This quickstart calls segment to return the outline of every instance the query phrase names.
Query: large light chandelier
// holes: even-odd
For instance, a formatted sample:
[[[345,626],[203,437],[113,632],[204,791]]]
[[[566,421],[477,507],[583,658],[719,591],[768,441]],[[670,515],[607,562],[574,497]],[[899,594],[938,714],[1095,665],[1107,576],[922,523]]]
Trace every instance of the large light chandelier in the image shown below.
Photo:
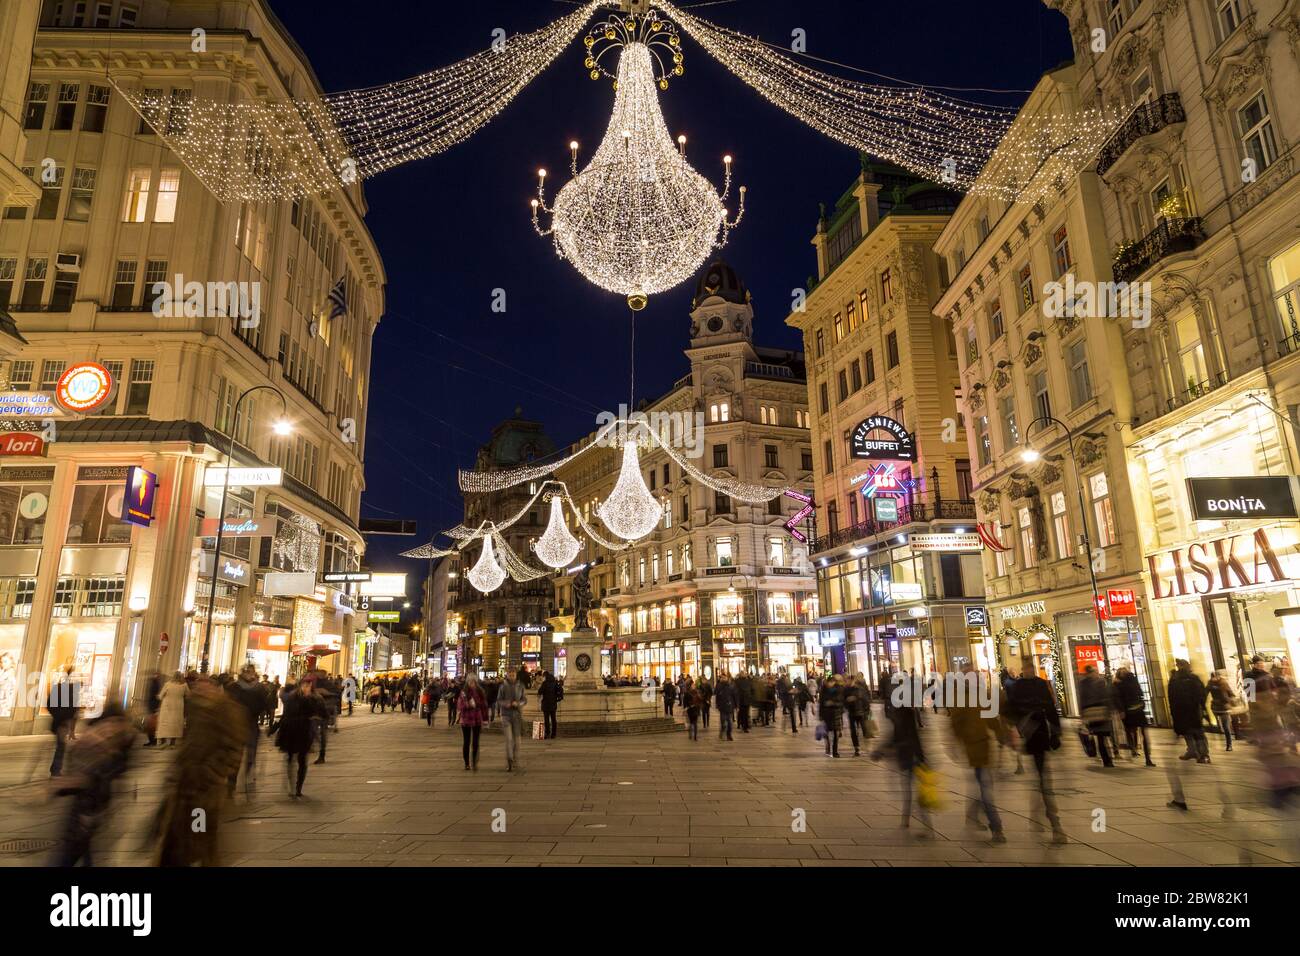
[[[685,136],[674,142],[665,123],[655,87],[666,90],[669,76],[683,74],[680,40],[673,25],[652,10],[644,14],[617,15],[596,27],[586,38],[587,65],[594,80],[608,75],[602,61],[618,54],[614,109],[605,136],[587,168],[577,171],[577,142],[570,143],[572,179],[560,190],[551,208],[545,201],[545,170],[539,170],[538,196],[532,201],[534,226],[541,235],[552,235],[558,255],[569,260],[584,277],[602,288],[625,295],[632,310],[644,309],[648,296],[672,288],[694,275],[712,251],[722,245],[743,216],[745,187],[741,187],[737,217],[730,221],[725,203],[731,183],[731,156],[724,158],[725,180],[722,195],[685,160]],[[550,229],[542,229],[541,212],[551,213]]]
[[[564,521],[560,494],[556,493],[551,498],[551,510],[547,529],[535,545],[534,550],[539,560],[548,567],[555,569],[568,567],[576,557],[580,548],[579,542],[569,530]]]
[[[468,572],[467,576],[471,584],[482,593],[489,593],[497,589],[505,580],[507,573],[501,566],[496,558],[493,543],[493,533],[482,534],[482,550],[475,566]]]
[[[619,537],[630,541],[644,537],[654,529],[662,517],[662,509],[657,499],[650,493],[641,474],[636,440],[629,439],[624,444],[622,465],[614,488],[608,498],[597,507],[597,514],[611,531]]]

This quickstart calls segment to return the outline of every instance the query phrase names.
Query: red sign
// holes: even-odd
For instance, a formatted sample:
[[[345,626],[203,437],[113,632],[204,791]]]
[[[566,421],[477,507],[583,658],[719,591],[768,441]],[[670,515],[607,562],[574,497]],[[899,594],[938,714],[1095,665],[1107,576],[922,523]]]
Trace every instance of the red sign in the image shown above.
[[[1104,669],[1102,648],[1100,644],[1074,645],[1076,668],[1076,673],[1083,674],[1088,666],[1095,666],[1099,672]]]
[[[159,653],[161,654],[166,652],[170,645],[170,636],[165,632],[163,632],[160,637],[159,642]]]
[[[97,363],[86,362],[72,365],[60,376],[55,389],[55,400],[62,407],[70,412],[88,413],[98,409],[109,399],[112,389],[112,377],[105,367]]]
[[[25,457],[33,457],[44,456],[46,450],[44,439],[39,435],[23,432],[9,432],[0,434],[0,456]]]
[[[1107,611],[1110,618],[1126,618],[1137,617],[1137,606],[1135,592],[1131,589],[1107,589],[1106,596]]]

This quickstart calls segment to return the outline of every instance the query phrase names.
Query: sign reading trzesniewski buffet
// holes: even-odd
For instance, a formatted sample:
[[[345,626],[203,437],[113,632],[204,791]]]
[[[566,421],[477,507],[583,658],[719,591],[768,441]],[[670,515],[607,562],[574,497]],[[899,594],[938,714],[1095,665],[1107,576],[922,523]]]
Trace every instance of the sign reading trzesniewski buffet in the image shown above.
[[[914,437],[899,422],[886,416],[876,415],[865,419],[855,427],[850,437],[851,456],[857,459],[874,459],[915,461]]]

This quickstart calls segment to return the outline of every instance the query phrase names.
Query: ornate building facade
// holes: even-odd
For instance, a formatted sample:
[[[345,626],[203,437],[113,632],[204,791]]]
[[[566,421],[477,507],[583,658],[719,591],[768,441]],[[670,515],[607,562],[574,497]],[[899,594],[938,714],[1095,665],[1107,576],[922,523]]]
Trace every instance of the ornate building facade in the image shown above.
[[[947,325],[931,312],[947,276],[931,248],[957,202],[954,194],[893,167],[863,161],[860,177],[819,222],[814,239],[818,271],[805,300],[785,321],[802,331],[809,361],[809,397],[817,479],[818,535],[813,546],[820,600],[819,640],[836,669],[865,673],[873,686],[883,669],[946,670],[983,652],[966,625],[965,606],[981,604],[983,591],[978,557],[957,550],[962,535],[974,534],[970,462],[959,436],[954,346]]]
[[[107,80],[167,93],[171,108],[159,122],[185,124],[195,95],[230,101],[319,95],[309,63],[265,3],[112,2],[44,4],[29,83],[20,97],[27,146],[22,168],[42,186],[35,206],[9,205],[0,220],[0,305],[13,314],[28,345],[4,368],[6,407],[40,405],[69,366],[92,361],[106,370],[113,386],[107,403],[92,414],[7,419],[10,430],[37,429],[45,439],[39,451],[0,467],[5,537],[0,543],[0,656],[24,680],[74,667],[88,690],[87,704],[139,697],[148,671],[208,666],[217,671],[250,660],[274,675],[315,664],[349,670],[355,618],[344,591],[317,583],[320,571],[356,569],[365,546],[358,527],[372,335],[384,307],[382,262],[363,221],[365,203],[359,186],[316,199],[260,205],[219,202],[191,175]],[[133,465],[157,479],[148,525],[126,523],[123,502]],[[233,438],[233,465],[253,469],[230,483],[221,555],[213,555],[222,484],[212,466],[223,466]],[[38,713],[22,701],[0,714],[0,733],[31,731]],[[347,309],[331,310],[327,294],[342,288]],[[271,426],[283,416],[293,431],[283,438]]]

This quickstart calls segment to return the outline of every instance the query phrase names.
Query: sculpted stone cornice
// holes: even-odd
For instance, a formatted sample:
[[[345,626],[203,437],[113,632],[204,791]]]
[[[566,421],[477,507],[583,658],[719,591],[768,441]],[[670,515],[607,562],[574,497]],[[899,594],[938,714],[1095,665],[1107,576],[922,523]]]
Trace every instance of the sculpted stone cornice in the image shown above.
[[[1249,40],[1241,50],[1228,56],[1218,52],[1207,59],[1207,63],[1214,71],[1206,86],[1205,96],[1219,111],[1226,111],[1232,100],[1245,91],[1248,86],[1270,76],[1270,61],[1266,47],[1266,38],[1249,30],[1249,24],[1244,23],[1242,28],[1248,30]]]

